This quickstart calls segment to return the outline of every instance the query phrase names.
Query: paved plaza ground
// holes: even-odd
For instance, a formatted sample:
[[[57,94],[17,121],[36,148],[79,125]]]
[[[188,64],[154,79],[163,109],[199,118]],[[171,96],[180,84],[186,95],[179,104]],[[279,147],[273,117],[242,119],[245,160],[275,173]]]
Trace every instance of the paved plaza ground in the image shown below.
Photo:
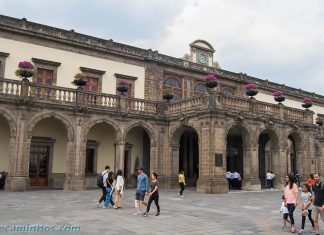
[[[279,213],[282,191],[264,191],[256,192],[236,191],[225,194],[200,194],[191,189],[185,190],[185,197],[180,199],[177,195],[177,190],[161,190],[160,194],[161,216],[154,217],[156,210],[153,202],[150,217],[143,217],[142,215],[134,216],[134,189],[125,190],[123,208],[118,210],[97,208],[95,204],[100,195],[100,190],[90,190],[82,192],[74,192],[59,190],[43,190],[24,192],[10,192],[0,191],[0,225],[42,224],[59,226],[64,225],[80,225],[80,232],[22,232],[12,233],[0,232],[0,234],[91,234],[209,234],[289,234],[288,228],[282,230],[282,217]],[[301,221],[300,208],[297,208],[295,214],[298,231]],[[310,222],[306,221],[306,234],[311,234]],[[324,224],[320,223],[321,227],[324,228]]]

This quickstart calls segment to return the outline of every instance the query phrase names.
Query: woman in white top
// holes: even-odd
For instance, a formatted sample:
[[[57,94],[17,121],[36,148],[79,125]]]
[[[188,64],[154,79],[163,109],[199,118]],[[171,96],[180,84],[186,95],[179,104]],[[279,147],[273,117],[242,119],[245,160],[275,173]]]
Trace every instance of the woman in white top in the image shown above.
[[[120,209],[121,207],[122,199],[124,184],[124,179],[122,175],[122,170],[118,169],[116,173],[115,180],[115,203],[114,208],[116,209]]]

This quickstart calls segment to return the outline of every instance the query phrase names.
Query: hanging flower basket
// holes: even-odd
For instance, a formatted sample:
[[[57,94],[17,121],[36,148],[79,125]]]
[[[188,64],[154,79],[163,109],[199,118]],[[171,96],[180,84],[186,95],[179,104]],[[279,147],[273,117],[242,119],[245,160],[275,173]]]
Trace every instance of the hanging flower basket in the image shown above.
[[[317,117],[315,120],[315,123],[320,126],[324,125],[323,124],[323,120],[321,118]]]
[[[311,107],[312,107],[312,99],[310,98],[304,98],[303,101],[302,107],[303,107],[307,109]]]
[[[212,89],[216,87],[217,87],[218,83],[217,81],[217,77],[213,74],[208,74],[210,75],[206,75],[203,79],[205,83],[205,86],[210,89]]]
[[[15,72],[16,76],[23,78],[23,80],[34,76],[34,67],[32,63],[28,61],[22,61],[18,63],[18,68]]]
[[[120,81],[119,83],[118,81],[117,87],[117,91],[121,93],[121,95],[125,95],[124,93],[128,91],[129,90],[129,86],[128,82],[124,81]]]
[[[248,84],[247,84],[244,86],[246,90],[246,95],[252,97],[258,94],[257,86],[254,84],[250,83]]]
[[[274,100],[277,102],[281,103],[281,102],[285,101],[285,97],[283,93],[284,92],[278,91],[277,91],[273,93]]]
[[[163,94],[163,99],[169,101],[172,99],[173,99],[174,95],[170,93],[167,93]]]
[[[77,73],[74,77],[75,78],[72,82],[73,85],[80,87],[85,86],[87,83],[86,76],[81,73]]]

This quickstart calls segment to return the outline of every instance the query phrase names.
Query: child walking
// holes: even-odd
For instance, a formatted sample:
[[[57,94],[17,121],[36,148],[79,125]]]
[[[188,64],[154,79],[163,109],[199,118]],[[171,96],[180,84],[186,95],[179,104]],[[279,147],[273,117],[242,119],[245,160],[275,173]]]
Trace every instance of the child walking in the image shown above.
[[[298,234],[303,234],[305,225],[306,218],[307,214],[310,222],[311,222],[313,229],[313,231],[315,231],[314,222],[311,215],[312,211],[312,196],[310,192],[310,188],[308,184],[303,184],[302,189],[301,196],[301,200],[302,220],[302,224],[301,229]]]
[[[159,195],[158,190],[159,184],[157,180],[158,174],[156,173],[152,173],[151,176],[152,181],[151,182],[151,188],[150,192],[146,193],[146,194],[150,196],[148,203],[146,213],[145,211],[144,216],[148,216],[148,212],[149,214],[151,204],[153,201],[154,200],[157,210],[157,214],[154,216],[159,216],[160,214],[160,207],[158,202],[159,200]]]
[[[288,219],[289,212],[288,211],[288,207],[287,209],[285,201],[285,197],[283,194],[282,198],[282,202],[281,206],[280,211],[283,215],[283,228],[282,226],[283,230],[285,228],[287,223],[291,224],[289,223],[291,223]]]
[[[178,180],[180,188],[180,192],[179,193],[180,197],[183,197],[183,192],[185,188],[185,179],[184,172],[183,170],[179,172],[178,176]]]

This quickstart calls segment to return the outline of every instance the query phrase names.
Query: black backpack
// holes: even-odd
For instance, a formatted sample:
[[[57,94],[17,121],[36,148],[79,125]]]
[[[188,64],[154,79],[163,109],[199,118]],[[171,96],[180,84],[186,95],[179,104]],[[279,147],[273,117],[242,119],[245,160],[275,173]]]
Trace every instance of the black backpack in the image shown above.
[[[103,179],[103,174],[99,174],[98,178],[97,179],[97,186],[100,187],[100,188],[104,186]],[[105,175],[107,172],[104,174]]]

